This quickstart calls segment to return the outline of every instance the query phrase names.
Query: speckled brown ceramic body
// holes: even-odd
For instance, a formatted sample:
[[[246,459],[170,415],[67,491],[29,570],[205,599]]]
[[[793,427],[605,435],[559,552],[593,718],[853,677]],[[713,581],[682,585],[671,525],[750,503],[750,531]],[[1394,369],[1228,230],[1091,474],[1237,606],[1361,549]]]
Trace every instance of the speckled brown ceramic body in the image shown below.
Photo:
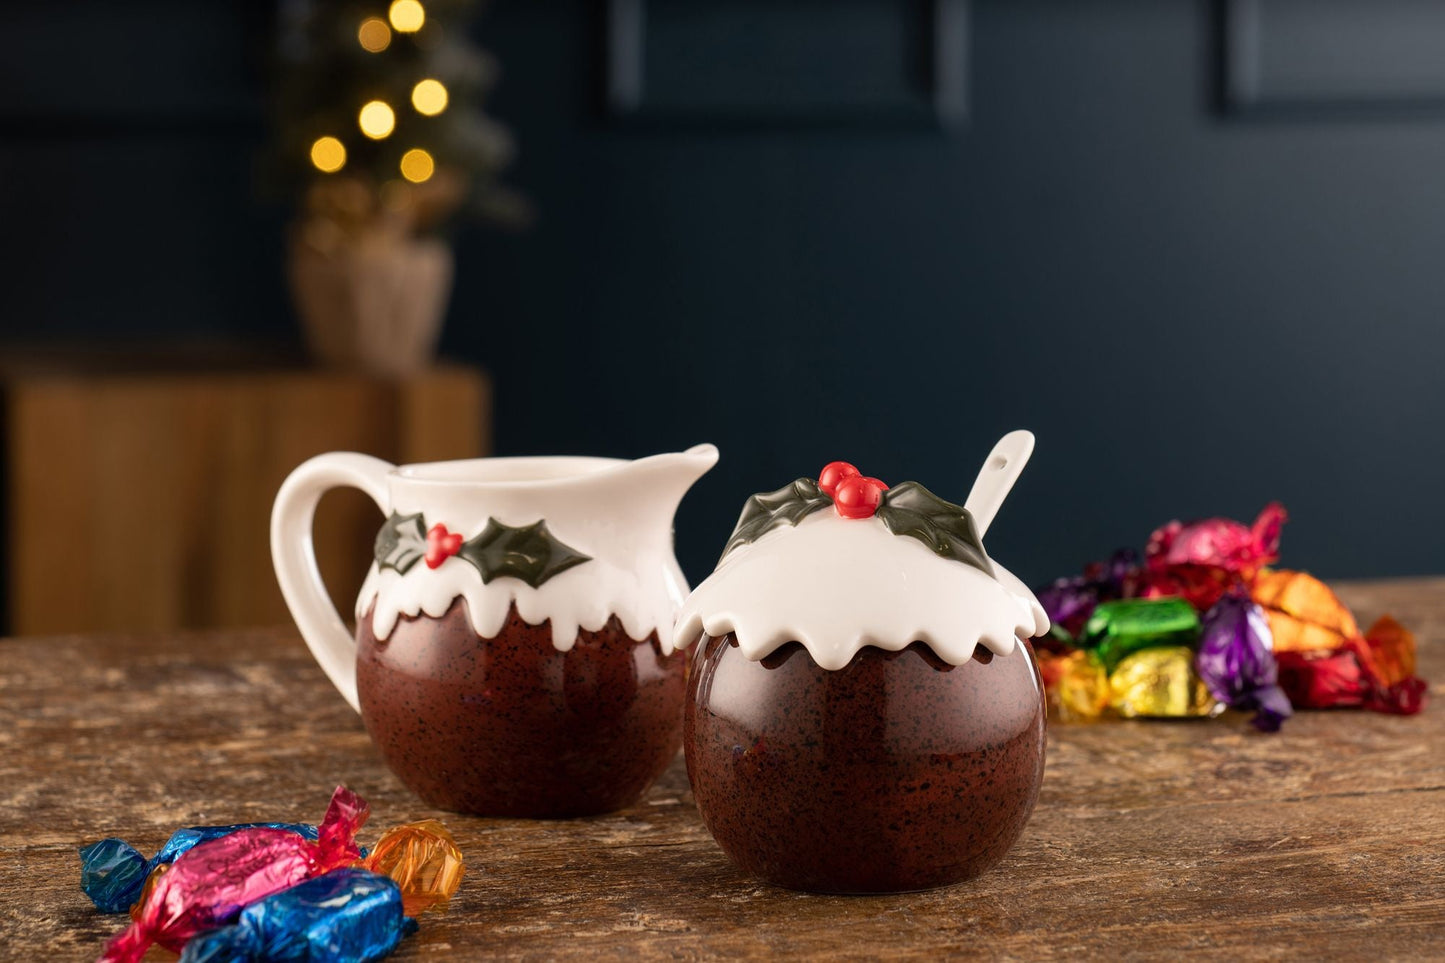
[[[1041,685],[1031,652],[1025,645],[1003,658],[984,651],[956,668],[943,662],[920,642],[894,654],[867,646],[842,671],[821,670],[799,643],[790,643],[760,662],[748,661],[730,635],[696,643],[683,730],[688,769],[698,808],[718,844],[745,871],[788,888],[831,893],[886,893],[932,888],[977,876],[998,862],[1020,834],[1034,805],[1044,770],[1045,726]]]
[[[613,811],[633,803],[678,752],[684,689],[684,655],[663,656],[654,635],[639,643],[628,637],[615,616],[598,632],[581,631],[574,647],[565,653],[555,649],[549,624],[529,625],[513,609],[497,638],[479,638],[470,625],[465,600],[457,599],[442,618],[401,618],[386,641],[374,638],[369,614],[358,627],[357,684],[363,721],[390,768],[427,803],[452,811],[495,816],[557,818]]]

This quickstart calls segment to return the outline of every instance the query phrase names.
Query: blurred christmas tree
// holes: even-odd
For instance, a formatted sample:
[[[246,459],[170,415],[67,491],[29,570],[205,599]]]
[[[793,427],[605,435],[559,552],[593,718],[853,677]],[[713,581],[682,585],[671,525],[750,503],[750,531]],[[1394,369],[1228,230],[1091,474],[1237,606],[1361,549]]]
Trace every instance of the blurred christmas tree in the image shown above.
[[[355,187],[363,187],[394,214],[410,208],[414,228],[429,231],[462,206],[481,216],[514,219],[524,214],[519,198],[497,185],[496,175],[510,161],[514,147],[508,131],[482,113],[481,102],[497,78],[496,61],[468,41],[467,28],[479,6],[471,0],[371,0],[303,0],[285,6],[276,89],[276,167],[286,182],[299,189],[308,207],[332,208],[333,192],[355,196]]]
[[[495,61],[468,41],[467,28],[479,5],[471,0],[289,0],[283,6],[275,90],[276,122],[272,170],[299,200],[298,219],[292,232],[290,273],[294,295],[314,353],[326,363],[399,374],[422,366],[434,351],[453,276],[451,250],[432,237],[459,212],[514,222],[526,219],[525,203],[497,183],[497,174],[511,159],[514,145],[507,131],[484,114],[480,105],[499,73]]]

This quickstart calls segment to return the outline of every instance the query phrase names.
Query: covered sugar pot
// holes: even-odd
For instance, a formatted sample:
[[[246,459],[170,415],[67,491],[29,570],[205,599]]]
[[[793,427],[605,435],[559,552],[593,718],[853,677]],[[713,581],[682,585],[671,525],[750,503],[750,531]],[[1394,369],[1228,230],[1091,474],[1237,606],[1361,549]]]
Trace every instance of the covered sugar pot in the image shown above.
[[[1033,435],[1014,431],[994,447],[964,508],[943,500],[913,481],[890,487],[838,461],[779,490],[750,497],[716,569],[689,597],[679,614],[675,644],[693,647],[683,734],[689,777],[702,818],[724,851],[745,871],[786,887],[817,892],[874,893],[919,890],[968,879],[996,864],[1020,835],[1036,801],[1044,770],[1045,707],[1040,676],[1027,639],[1048,631],[1048,619],[1028,588],[988,556],[980,539],[1033,449]]]

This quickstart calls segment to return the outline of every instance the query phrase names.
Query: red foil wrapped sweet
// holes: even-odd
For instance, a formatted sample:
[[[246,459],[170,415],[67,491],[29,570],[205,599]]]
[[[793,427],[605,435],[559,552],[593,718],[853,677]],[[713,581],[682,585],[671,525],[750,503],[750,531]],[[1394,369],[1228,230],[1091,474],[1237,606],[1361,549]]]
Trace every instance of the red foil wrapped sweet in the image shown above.
[[[1351,644],[1335,650],[1287,651],[1274,653],[1278,668],[1278,683],[1296,709],[1312,709],[1363,706],[1369,687],[1369,679],[1361,664],[1356,648]]]
[[[172,863],[169,870],[156,878],[134,914],[134,922],[107,944],[101,963],[132,963],[141,959],[153,943],[178,952],[193,935],[233,922],[244,907],[307,879],[360,861],[361,855],[354,836],[370,814],[367,802],[345,787],[337,787],[314,843],[291,831],[263,828],[243,830],[195,846]]]
[[[1334,650],[1289,651],[1276,654],[1279,670],[1279,682],[1296,708],[1360,707],[1370,711],[1408,716],[1423,711],[1428,701],[1428,684],[1413,674],[1414,658],[1413,636],[1388,617],[1388,622],[1376,641],[1367,638],[1350,638]],[[1372,632],[1380,628],[1378,621]]]

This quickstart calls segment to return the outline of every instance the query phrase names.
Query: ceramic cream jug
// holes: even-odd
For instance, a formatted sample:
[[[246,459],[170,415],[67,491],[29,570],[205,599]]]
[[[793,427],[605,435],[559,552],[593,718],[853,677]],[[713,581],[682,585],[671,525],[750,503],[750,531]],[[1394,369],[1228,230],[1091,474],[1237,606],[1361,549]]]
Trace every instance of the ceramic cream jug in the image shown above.
[[[307,645],[338,691],[356,708],[391,769],[426,802],[448,810],[498,816],[565,817],[617,810],[635,801],[678,751],[684,689],[683,657],[673,651],[672,620],[689,589],[673,554],[673,515],[685,492],[718,460],[715,446],[633,460],[572,457],[494,458],[400,466],[358,453],[323,454],[302,464],[284,481],[270,520],[273,562],[284,597]],[[368,576],[356,601],[356,634],[346,628],[325,592],[313,554],[311,525],[321,494],[337,486],[354,486],[372,497],[384,516]]]

